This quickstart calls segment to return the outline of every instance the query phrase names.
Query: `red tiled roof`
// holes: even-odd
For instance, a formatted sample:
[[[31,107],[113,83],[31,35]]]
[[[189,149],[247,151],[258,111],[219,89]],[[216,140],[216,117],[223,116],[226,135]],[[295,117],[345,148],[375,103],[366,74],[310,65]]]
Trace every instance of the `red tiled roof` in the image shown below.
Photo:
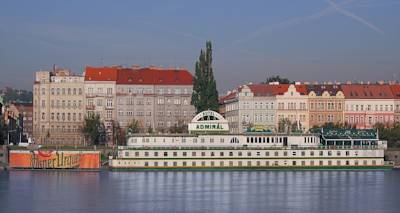
[[[252,85],[247,85],[252,91],[253,92],[255,96],[271,96],[282,95],[286,92],[287,92],[290,85],[291,84],[268,85],[270,84],[254,84]],[[296,91],[303,95],[306,95],[307,93],[307,86],[305,85],[295,85],[296,89]]]
[[[193,85],[193,77],[191,73],[186,70],[161,69],[159,68],[145,68],[137,69],[117,67],[85,67],[85,81],[114,81],[118,84],[150,84],[173,85]]]
[[[346,99],[393,99],[394,97],[392,93],[392,91],[389,85],[380,85],[376,84],[370,85],[352,84],[348,84],[346,85],[342,85],[341,87]]]
[[[120,68],[118,67],[86,67],[85,70],[85,81],[117,81],[117,73]]]
[[[400,85],[398,84],[394,85],[390,85],[390,88],[395,99],[400,99]]]
[[[230,99],[234,99],[232,98],[236,97],[237,92],[236,94],[236,92],[232,92],[224,96],[219,97],[219,103],[221,104],[225,103],[223,102]]]
[[[157,69],[149,68],[143,68],[141,69],[122,69],[118,71],[117,84],[146,84],[169,85],[193,85],[193,77],[191,73],[186,70]]]

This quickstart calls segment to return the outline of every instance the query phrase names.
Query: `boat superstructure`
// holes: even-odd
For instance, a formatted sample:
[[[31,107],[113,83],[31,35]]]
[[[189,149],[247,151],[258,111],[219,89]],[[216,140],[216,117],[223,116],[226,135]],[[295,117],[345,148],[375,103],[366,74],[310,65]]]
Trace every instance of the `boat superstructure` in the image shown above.
[[[110,167],[114,169],[280,169],[284,168],[299,169],[335,168],[339,169],[352,168],[387,168],[384,159],[384,151],[387,146],[386,141],[379,140],[377,132],[373,130],[360,130],[326,129],[314,134],[283,134],[259,133],[229,134],[225,119],[217,113],[212,111],[205,111],[196,116],[189,125],[189,134],[139,134],[130,136],[127,142],[127,146],[118,146],[118,156],[110,160]]]

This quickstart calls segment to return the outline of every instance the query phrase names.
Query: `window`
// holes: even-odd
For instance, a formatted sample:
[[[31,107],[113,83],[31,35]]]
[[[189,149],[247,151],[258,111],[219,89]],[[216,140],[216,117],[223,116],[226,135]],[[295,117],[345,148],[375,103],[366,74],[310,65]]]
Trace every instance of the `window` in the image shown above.
[[[113,89],[111,88],[107,88],[107,94],[110,95],[113,93]]]
[[[112,107],[113,106],[113,102],[112,99],[107,99],[106,107],[107,106],[108,107]]]
[[[107,119],[112,119],[112,111],[107,111],[106,114]]]

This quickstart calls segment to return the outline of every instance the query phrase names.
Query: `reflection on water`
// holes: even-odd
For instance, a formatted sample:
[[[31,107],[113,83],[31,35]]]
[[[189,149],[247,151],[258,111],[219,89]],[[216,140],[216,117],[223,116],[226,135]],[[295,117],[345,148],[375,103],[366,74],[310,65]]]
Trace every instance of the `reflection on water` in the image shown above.
[[[375,212],[400,212],[400,199],[398,195],[400,188],[400,171],[280,171],[193,172],[80,172],[13,171],[9,172],[0,172],[0,208],[0,212]]]

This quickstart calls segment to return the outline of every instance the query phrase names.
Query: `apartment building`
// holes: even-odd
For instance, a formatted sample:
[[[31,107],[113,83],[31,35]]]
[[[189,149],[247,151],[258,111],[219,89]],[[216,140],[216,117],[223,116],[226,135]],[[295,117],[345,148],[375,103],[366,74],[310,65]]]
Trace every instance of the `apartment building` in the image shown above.
[[[28,139],[28,137],[32,137],[33,131],[33,104],[31,103],[12,103],[6,106],[6,111],[8,111],[8,115],[10,115],[15,119],[19,117],[21,117],[23,124],[23,133]],[[4,118],[7,119],[7,116]]]
[[[84,138],[81,130],[84,120],[85,113],[84,102],[85,98],[84,93],[84,77],[79,75],[72,74],[69,70],[61,69],[55,69],[52,71],[40,71],[36,72],[33,90],[33,135],[36,142],[42,144],[60,144],[65,145],[80,144],[84,143]]]
[[[340,88],[340,85],[308,85],[309,113],[309,127],[317,126],[321,126],[325,124],[325,123],[344,124],[343,116],[344,104],[344,95]]]
[[[118,71],[117,90],[117,120],[122,128],[130,124],[134,119],[139,121],[140,126],[144,129],[151,129],[155,131],[164,131],[171,127],[180,123],[185,124],[191,121],[195,112],[195,108],[191,104],[191,97],[193,86],[193,76],[187,70],[181,69],[170,69],[152,67],[148,68],[136,68],[122,69]]]
[[[394,123],[394,110],[395,105],[394,101],[394,97],[391,90],[389,85],[369,84],[346,84],[341,86],[345,98],[344,121],[349,124],[358,128],[373,128],[376,123],[388,124],[389,125]]]
[[[114,122],[116,119],[116,86],[118,70],[123,68],[119,66],[115,66],[111,67],[85,67],[84,82],[85,99],[86,109],[86,115],[93,114],[99,115],[104,124],[108,136],[110,137],[112,134]]]
[[[190,104],[193,84],[193,77],[187,70],[181,69],[169,69],[153,67],[145,68],[136,67],[126,68],[119,66],[111,67],[86,67],[85,72],[85,79],[86,107],[87,113],[93,113],[98,114],[105,124],[108,133],[111,133],[114,122],[118,122],[119,126],[124,128],[134,120],[138,120],[142,129],[150,129],[157,130],[166,129],[179,123],[179,122],[186,123],[192,119],[195,111],[194,107]]]
[[[396,84],[398,85],[390,85],[391,90],[394,98],[394,117],[395,122],[400,122],[400,85]]]
[[[276,89],[278,94],[276,95],[277,109],[276,113],[277,115],[276,126],[278,126],[281,121],[287,118],[292,124],[296,124],[298,128],[304,131],[308,131],[309,127],[309,109],[308,104],[309,104],[307,92],[307,85],[295,84],[297,85],[291,84],[277,84]]]
[[[225,105],[225,118],[228,120],[231,133],[238,133],[246,131],[250,128],[254,127],[260,130],[269,131],[275,131],[276,109],[276,90],[274,85],[262,84],[250,85],[243,85],[236,90],[228,94],[221,99],[223,105]]]

